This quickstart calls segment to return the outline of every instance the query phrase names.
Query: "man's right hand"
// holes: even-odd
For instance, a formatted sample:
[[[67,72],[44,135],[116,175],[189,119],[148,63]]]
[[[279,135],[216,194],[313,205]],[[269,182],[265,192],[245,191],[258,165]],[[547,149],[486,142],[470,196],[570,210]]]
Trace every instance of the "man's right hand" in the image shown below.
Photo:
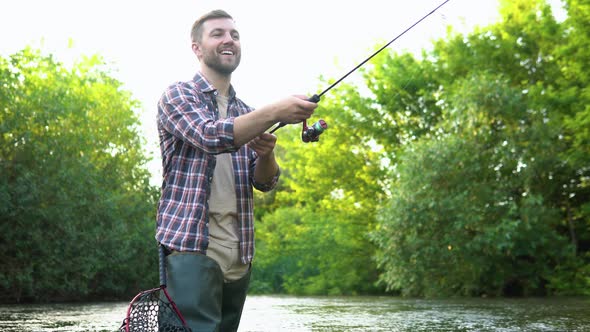
[[[290,124],[298,123],[311,117],[318,104],[314,102],[308,101],[309,97],[302,95],[293,95],[278,101],[272,105],[276,108],[275,113],[275,122],[280,122]]]

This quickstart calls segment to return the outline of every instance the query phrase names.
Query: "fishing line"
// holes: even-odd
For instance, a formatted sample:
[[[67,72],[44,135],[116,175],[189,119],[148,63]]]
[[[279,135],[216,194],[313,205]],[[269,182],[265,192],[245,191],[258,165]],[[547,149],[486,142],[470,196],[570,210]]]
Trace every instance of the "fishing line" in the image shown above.
[[[410,30],[451,0],[446,0],[439,5],[410,26],[386,44],[380,48],[335,82],[319,94],[315,94],[307,100],[318,103],[322,96],[337,85],[343,80],[378,54]],[[306,124],[306,120],[303,120],[302,138],[304,142],[313,142],[319,140],[319,135],[328,127],[324,120],[320,120],[308,128]],[[273,133],[280,128],[287,124],[282,122],[269,132]]]

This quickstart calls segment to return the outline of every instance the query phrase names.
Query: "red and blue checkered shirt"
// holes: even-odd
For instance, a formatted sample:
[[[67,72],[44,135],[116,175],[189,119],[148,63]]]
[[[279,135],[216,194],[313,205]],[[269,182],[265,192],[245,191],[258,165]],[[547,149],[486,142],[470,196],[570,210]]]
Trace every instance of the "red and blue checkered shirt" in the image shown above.
[[[208,203],[210,188],[216,161],[216,154],[231,152],[236,188],[237,217],[241,259],[244,264],[251,262],[254,255],[254,241],[253,188],[263,191],[269,191],[274,188],[281,172],[278,172],[270,183],[262,184],[254,181],[254,172],[258,155],[246,145],[239,147],[234,146],[234,118],[254,110],[236,97],[234,88],[230,86],[227,117],[221,120],[217,108],[216,95],[218,91],[198,72],[192,81],[175,83],[166,89],[159,101],[157,120],[163,169],[163,180],[160,199],[158,204],[156,238],[160,243],[171,249],[181,251],[193,251],[205,254],[208,246],[208,226],[209,222]]]

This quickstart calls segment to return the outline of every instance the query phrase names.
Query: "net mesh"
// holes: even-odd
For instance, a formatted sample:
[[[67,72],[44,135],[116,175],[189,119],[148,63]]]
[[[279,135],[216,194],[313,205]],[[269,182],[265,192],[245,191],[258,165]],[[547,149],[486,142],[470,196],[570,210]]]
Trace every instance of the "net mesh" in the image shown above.
[[[151,290],[145,291],[137,295],[130,304],[127,317],[119,330],[121,331],[146,332],[191,332],[190,328],[186,327],[183,323],[173,305],[167,300],[167,296],[162,288],[159,288]]]

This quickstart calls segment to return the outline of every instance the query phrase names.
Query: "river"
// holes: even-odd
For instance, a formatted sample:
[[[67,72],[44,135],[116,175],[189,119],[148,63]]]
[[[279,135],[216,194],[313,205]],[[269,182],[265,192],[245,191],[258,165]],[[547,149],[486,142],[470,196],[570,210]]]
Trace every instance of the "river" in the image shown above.
[[[304,297],[282,296],[252,296],[247,297],[239,332],[258,332],[355,331],[542,331],[590,331],[590,298],[538,298],[516,299],[448,299],[443,300],[411,299],[392,297]],[[48,331],[116,331],[124,318],[128,302],[105,303],[26,305],[0,305],[0,332]]]

